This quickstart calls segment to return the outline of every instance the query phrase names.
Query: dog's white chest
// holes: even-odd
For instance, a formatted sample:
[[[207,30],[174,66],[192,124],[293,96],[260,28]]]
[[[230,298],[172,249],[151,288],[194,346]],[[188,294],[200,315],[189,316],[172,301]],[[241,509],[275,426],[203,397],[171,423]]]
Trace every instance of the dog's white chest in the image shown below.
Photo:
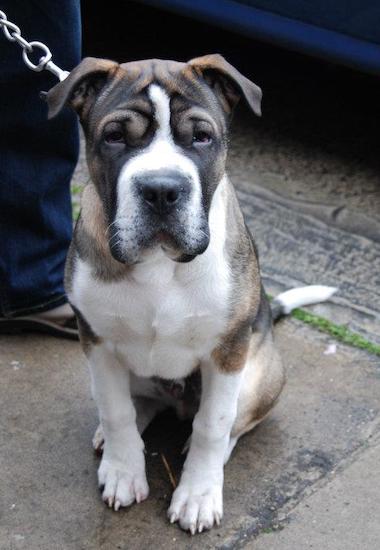
[[[134,268],[133,276],[121,281],[107,283],[94,279],[89,266],[79,260],[74,280],[74,291],[71,299],[91,325],[96,334],[113,344],[117,352],[138,376],[161,376],[167,378],[180,378],[189,374],[215,347],[226,326],[228,303],[228,270],[223,261],[212,264],[206,256],[197,258],[188,264],[178,264],[167,258],[160,251],[154,258]]]

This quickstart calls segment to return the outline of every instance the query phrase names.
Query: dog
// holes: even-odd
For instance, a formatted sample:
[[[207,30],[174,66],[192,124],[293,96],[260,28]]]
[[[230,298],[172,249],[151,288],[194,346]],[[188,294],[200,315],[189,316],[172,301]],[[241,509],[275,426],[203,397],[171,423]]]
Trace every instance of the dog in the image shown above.
[[[86,153],[91,180],[84,189],[82,207],[66,263],[65,284],[68,297],[77,316],[82,346],[89,362],[93,395],[99,411],[100,425],[94,437],[94,446],[104,448],[98,474],[103,500],[115,510],[146,499],[149,491],[145,470],[144,446],[141,434],[157,413],[168,407],[174,407],[182,418],[193,417],[192,434],[180,481],[173,494],[168,513],[169,520],[194,534],[219,524],[223,514],[223,469],[238,439],[264,419],[279,398],[285,379],[282,362],[273,341],[271,309],[262,286],[256,247],[247,228],[233,188],[225,172],[229,124],[235,106],[242,97],[257,116],[261,114],[261,89],[219,55],[205,55],[185,63],[155,59],[121,64],[108,60],[87,58],[47,94],[49,117],[57,115],[66,104],[78,113],[86,139]],[[327,299],[334,290],[328,287],[308,287],[281,294],[273,303],[276,318],[294,307]]]

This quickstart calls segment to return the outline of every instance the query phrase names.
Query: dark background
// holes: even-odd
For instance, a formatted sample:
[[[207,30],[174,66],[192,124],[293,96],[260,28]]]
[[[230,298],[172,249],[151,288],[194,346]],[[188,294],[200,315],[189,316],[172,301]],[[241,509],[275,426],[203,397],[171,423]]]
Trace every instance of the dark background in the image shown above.
[[[242,72],[263,88],[263,118],[258,122],[263,128],[296,137],[312,146],[318,146],[322,143],[334,153],[351,156],[356,155],[358,161],[364,161],[378,167],[378,156],[379,85],[378,78],[354,71],[242,37],[234,33],[134,1],[118,0],[102,4],[89,0],[82,0],[83,29],[83,54],[114,59],[122,62],[153,57],[183,61],[208,53],[221,53]]]

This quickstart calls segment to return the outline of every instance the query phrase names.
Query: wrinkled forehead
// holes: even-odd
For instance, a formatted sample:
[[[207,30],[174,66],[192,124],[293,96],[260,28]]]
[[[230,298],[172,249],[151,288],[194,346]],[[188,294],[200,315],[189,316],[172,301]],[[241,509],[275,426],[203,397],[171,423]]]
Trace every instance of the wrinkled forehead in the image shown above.
[[[162,104],[162,98],[167,97],[171,115],[183,112],[191,108],[198,108],[209,114],[218,125],[224,127],[225,121],[223,111],[214,93],[205,81],[187,64],[173,61],[155,60],[146,60],[121,64],[119,69],[109,84],[100,94],[96,101],[91,117],[91,126],[95,126],[111,113],[121,113],[129,108],[139,111],[148,116],[155,116]],[[154,92],[158,87],[162,92],[159,96]]]

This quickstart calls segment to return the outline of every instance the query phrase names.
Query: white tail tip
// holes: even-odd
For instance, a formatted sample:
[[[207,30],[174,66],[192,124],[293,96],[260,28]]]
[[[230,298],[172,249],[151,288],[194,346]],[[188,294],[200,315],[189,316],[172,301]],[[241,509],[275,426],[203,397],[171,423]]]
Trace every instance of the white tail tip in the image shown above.
[[[338,289],[334,287],[319,285],[311,285],[309,286],[295,288],[284,292],[280,294],[275,298],[275,302],[281,305],[284,314],[289,314],[292,310],[296,308],[327,301]]]

